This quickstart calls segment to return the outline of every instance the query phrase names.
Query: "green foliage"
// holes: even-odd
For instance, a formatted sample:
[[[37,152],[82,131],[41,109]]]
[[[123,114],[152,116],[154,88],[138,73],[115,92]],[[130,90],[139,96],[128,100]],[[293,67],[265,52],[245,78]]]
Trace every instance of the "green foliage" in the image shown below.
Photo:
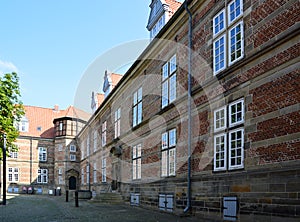
[[[6,141],[7,153],[8,155],[8,151],[17,151],[17,147],[14,143],[19,134],[18,130],[16,129],[15,124],[21,119],[24,114],[24,109],[21,100],[19,99],[21,95],[19,85],[19,79],[16,73],[12,73],[4,74],[3,78],[0,75],[0,135],[1,133],[0,140],[0,144],[1,150],[0,155],[0,159],[2,159],[3,133],[7,134],[6,135]]]

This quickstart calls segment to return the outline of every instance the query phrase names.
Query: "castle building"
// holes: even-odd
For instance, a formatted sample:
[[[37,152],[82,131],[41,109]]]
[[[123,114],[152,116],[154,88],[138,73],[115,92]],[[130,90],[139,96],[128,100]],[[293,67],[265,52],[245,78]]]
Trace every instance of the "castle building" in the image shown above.
[[[150,5],[151,11],[147,27],[152,41],[114,87],[109,90],[100,104],[92,103],[93,113],[86,124],[81,125],[76,133],[72,135],[76,142],[76,166],[66,160],[71,153],[67,151],[57,159],[55,147],[59,148],[59,138],[66,138],[70,131],[60,134],[60,124],[67,116],[53,118],[57,134],[52,149],[48,156],[53,158],[54,168],[48,175],[54,181],[60,178],[55,169],[64,168],[62,179],[65,183],[65,189],[71,189],[70,177],[76,178],[76,188],[92,191],[95,200],[105,194],[115,192],[122,196],[123,200],[130,204],[178,214],[191,211],[198,215],[229,220],[243,220],[250,215],[254,222],[257,214],[268,217],[279,216],[299,218],[300,168],[300,89],[299,51],[300,41],[299,35],[300,29],[300,4],[298,0],[275,1],[233,0],[226,1],[204,0],[193,0],[178,4],[173,1],[152,0]],[[70,138],[63,148],[74,144]],[[37,144],[33,156],[37,156],[38,148]],[[45,151],[41,150],[42,159]],[[93,96],[94,102],[97,94]],[[160,24],[160,18],[164,18]]]

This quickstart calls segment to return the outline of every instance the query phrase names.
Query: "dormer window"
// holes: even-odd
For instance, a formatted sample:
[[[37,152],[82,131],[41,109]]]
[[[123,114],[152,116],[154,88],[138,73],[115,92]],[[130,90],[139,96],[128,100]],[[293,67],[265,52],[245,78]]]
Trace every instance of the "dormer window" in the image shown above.
[[[149,7],[151,8],[150,14],[147,26],[147,28],[150,33],[150,38],[151,40],[156,37],[156,36],[160,31],[173,15],[181,5],[182,3],[176,0],[163,1],[159,0],[152,0],[152,1]]]
[[[17,123],[17,128],[19,132],[28,132],[29,127],[29,123],[27,118],[25,116],[21,118],[20,122]]]

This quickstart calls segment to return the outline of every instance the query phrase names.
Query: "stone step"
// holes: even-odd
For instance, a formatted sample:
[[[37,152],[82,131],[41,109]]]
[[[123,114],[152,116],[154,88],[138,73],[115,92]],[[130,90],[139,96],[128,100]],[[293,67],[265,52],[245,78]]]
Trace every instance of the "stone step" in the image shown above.
[[[98,194],[94,197],[91,200],[91,201],[98,202],[114,204],[124,203],[123,199],[120,193],[115,193],[109,192],[111,193],[102,193]]]

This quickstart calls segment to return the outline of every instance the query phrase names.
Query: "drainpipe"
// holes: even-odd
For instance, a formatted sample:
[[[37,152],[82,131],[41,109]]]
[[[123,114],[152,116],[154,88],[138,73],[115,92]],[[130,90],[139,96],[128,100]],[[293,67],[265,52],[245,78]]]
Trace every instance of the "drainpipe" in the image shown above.
[[[185,4],[185,8],[189,16],[189,22],[188,20],[189,25],[188,36],[188,105],[187,103],[188,109],[188,179],[187,177],[188,184],[187,201],[187,205],[185,209],[184,208],[184,213],[186,213],[190,212],[192,208],[191,203],[191,129],[192,125],[191,114],[191,97],[192,89],[191,91],[192,85],[191,67],[192,53],[192,14],[188,7],[188,3],[192,1],[190,1],[186,0],[184,4]]]

